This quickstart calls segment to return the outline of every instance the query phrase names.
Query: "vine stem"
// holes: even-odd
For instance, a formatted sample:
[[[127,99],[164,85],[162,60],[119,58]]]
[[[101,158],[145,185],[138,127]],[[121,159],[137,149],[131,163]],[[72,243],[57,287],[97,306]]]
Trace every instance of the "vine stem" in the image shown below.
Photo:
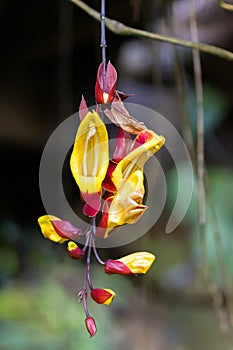
[[[106,71],[106,46],[107,48],[106,41],[105,23],[105,0],[101,0],[101,12],[100,16],[101,26],[101,44],[100,44],[102,52],[102,60],[104,68],[103,70],[104,72],[104,83],[103,90],[105,89],[105,85]]]
[[[215,46],[193,41],[185,40],[172,36],[168,35],[164,35],[147,31],[137,29],[127,26],[120,22],[109,18],[105,17],[105,25],[109,30],[118,35],[130,36],[134,36],[147,39],[160,41],[180,46],[197,49],[197,50],[211,54],[227,60],[233,61],[233,52]],[[73,3],[79,7],[96,20],[100,22],[100,13],[89,6],[80,0],[69,0]]]

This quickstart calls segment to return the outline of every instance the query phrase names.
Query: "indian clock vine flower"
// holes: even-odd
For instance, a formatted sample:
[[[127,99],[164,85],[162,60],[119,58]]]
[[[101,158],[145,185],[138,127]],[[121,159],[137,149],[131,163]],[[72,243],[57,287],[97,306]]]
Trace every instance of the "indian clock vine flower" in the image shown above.
[[[91,338],[96,334],[97,329],[95,320],[90,314],[88,308],[88,295],[97,304],[110,305],[117,294],[109,288],[95,287],[92,280],[91,271],[91,261],[93,255],[106,274],[133,275],[146,274],[156,258],[152,253],[142,251],[130,254],[115,260],[111,259],[104,261],[100,258],[95,242],[96,238],[107,239],[117,228],[127,224],[133,224],[138,221],[147,209],[144,200],[145,191],[144,184],[144,165],[148,159],[161,149],[165,141],[164,136],[156,134],[153,130],[149,130],[145,125],[129,114],[122,100],[130,96],[116,90],[117,71],[109,61],[104,72],[104,63],[99,65],[95,87],[96,108],[92,112],[88,110],[87,104],[83,96],[79,108],[80,122],[75,139],[70,161],[70,166],[72,174],[80,191],[80,197],[84,202],[83,213],[91,220],[84,231],[68,221],[59,218],[53,215],[44,215],[37,219],[44,237],[56,243],[67,243],[67,253],[73,259],[78,260],[83,259],[87,262],[83,285],[77,296],[79,301],[82,302],[85,314],[85,324]],[[108,131],[102,119],[103,115],[107,116],[118,129],[115,147],[110,158]],[[78,243],[81,236],[85,236],[85,242],[83,246]]]

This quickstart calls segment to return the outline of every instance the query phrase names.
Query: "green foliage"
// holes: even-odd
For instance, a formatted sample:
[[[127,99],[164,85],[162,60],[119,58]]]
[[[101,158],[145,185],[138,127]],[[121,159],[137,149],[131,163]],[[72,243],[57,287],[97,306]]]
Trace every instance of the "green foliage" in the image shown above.
[[[191,235],[189,235],[191,248],[194,260],[198,266],[199,265],[203,251],[206,257],[206,260],[212,275],[221,285],[222,281],[222,269],[221,264],[223,263],[226,270],[233,281],[233,259],[232,255],[233,245],[232,237],[231,233],[233,224],[232,207],[233,209],[233,189],[232,184],[233,172],[231,168],[221,167],[208,168],[207,198],[206,203],[207,208],[206,213],[206,226],[203,240],[201,243],[198,224],[197,184],[195,183],[192,199],[187,213],[185,217],[184,223],[190,225],[190,229]],[[168,177],[169,195],[169,202],[173,203],[177,193],[177,177],[175,169],[171,170]],[[185,164],[183,170],[185,173]]]
[[[218,90],[206,84],[203,88],[204,110],[204,116],[205,116],[204,120],[205,134],[207,135],[217,128],[221,124],[225,117],[228,109],[229,105],[228,101],[224,94]],[[194,135],[198,134],[197,133],[197,107],[195,91],[191,91],[189,95],[188,102],[189,111],[191,118],[191,125]]]
[[[5,350],[21,349],[25,350],[34,349],[62,350],[65,349],[93,349],[99,348],[108,350],[108,332],[106,332],[108,316],[106,312],[101,312],[102,316],[98,320],[98,327],[102,329],[94,339],[89,340],[87,331],[85,330],[83,310],[77,303],[75,296],[71,297],[67,291],[55,279],[47,276],[44,281],[37,286],[27,286],[23,285],[4,289],[1,293],[0,298],[1,322],[2,326],[0,332],[1,348]]]
[[[77,267],[77,261],[67,259],[66,263],[55,261],[50,261],[50,266],[44,269],[44,277],[36,283],[22,283],[22,281],[5,288],[0,291],[0,349],[9,350],[38,350],[42,348],[46,350],[62,350],[67,349],[72,350],[81,349],[90,350],[94,349],[113,350],[118,350],[118,345],[112,340],[112,336],[115,332],[114,317],[114,308],[126,306],[131,294],[132,288],[129,281],[125,278],[121,276],[112,276],[112,279],[105,275],[102,268],[92,268],[93,279],[97,287],[113,288],[120,297],[116,297],[111,307],[111,313],[108,306],[102,305],[98,305],[91,300],[89,306],[91,314],[96,320],[98,332],[94,338],[90,339],[84,324],[85,317],[82,306],[78,304],[75,294],[81,287],[80,281],[84,271],[81,261]]]

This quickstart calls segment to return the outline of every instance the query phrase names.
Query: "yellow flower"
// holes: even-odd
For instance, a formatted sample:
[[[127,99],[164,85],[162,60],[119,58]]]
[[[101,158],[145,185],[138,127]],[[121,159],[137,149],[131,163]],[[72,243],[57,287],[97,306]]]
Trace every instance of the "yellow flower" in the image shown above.
[[[113,228],[126,224],[133,224],[139,220],[147,208],[147,206],[143,204],[143,199],[145,191],[143,182],[144,180],[143,171],[143,167],[146,161],[164,145],[165,138],[148,129],[141,131],[135,139],[131,147],[131,152],[122,159],[116,166],[110,177],[115,186],[116,190],[115,194],[106,200],[103,209],[103,215],[97,230],[97,236],[106,238]]]
[[[133,143],[131,148],[131,152],[122,159],[117,165],[112,175],[112,180],[117,189],[118,190],[122,184],[134,171],[138,170],[142,170],[145,163],[151,156],[160,150],[164,143],[165,139],[163,135],[158,135],[154,132],[148,129],[141,131],[135,139]]]
[[[107,129],[97,113],[94,111],[88,113],[81,122],[78,129],[70,161],[71,171],[82,193],[88,192],[89,194],[99,192],[101,189],[101,185],[107,171],[109,159],[108,144],[108,136]]]
[[[110,259],[106,261],[105,266],[105,273],[110,274],[122,274],[126,275],[133,274],[145,274],[149,269],[156,258],[153,254],[146,252],[138,252],[131,254],[124,257],[116,260],[112,260]]]
[[[86,203],[84,207],[84,214],[91,216],[95,216],[98,212],[100,208],[100,197],[102,181],[104,180],[107,170],[109,161],[108,140],[108,136],[107,129],[97,113],[95,111],[91,112],[88,112],[81,122],[78,129],[70,161],[71,170],[81,192],[83,198]]]
[[[60,219],[55,216],[51,215],[43,215],[45,216],[41,216],[38,220],[39,226],[40,224],[41,231],[44,237],[49,239],[57,243],[63,243],[68,240],[67,239],[60,236],[56,231],[52,223],[52,221],[61,221]]]
[[[147,208],[148,207],[142,204],[144,193],[145,192],[143,182],[143,173],[141,170],[137,170],[129,176],[129,178],[123,182],[119,190],[113,198],[107,213],[107,226],[104,235],[105,239],[111,230],[115,227],[125,224],[132,224],[136,222],[142,215]]]

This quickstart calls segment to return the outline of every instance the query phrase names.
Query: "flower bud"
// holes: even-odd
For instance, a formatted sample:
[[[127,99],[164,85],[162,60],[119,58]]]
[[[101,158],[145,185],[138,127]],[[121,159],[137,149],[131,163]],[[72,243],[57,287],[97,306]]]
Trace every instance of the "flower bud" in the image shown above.
[[[86,316],[85,323],[86,327],[90,335],[90,337],[92,337],[96,334],[97,330],[97,329],[94,318],[89,316],[87,318]]]
[[[69,254],[71,258],[76,259],[82,259],[84,255],[84,251],[78,247],[78,245],[72,241],[69,241],[68,244],[67,249]]]
[[[106,72],[104,77],[104,65],[105,64],[101,63],[98,69],[96,82],[95,89],[95,96],[97,104],[107,103],[112,102],[114,98],[116,85],[117,77],[117,73],[113,65],[109,62],[108,63],[106,67]]]
[[[96,288],[91,290],[91,296],[93,300],[99,304],[101,304],[110,305],[115,296],[115,292],[110,289],[104,289]]]

